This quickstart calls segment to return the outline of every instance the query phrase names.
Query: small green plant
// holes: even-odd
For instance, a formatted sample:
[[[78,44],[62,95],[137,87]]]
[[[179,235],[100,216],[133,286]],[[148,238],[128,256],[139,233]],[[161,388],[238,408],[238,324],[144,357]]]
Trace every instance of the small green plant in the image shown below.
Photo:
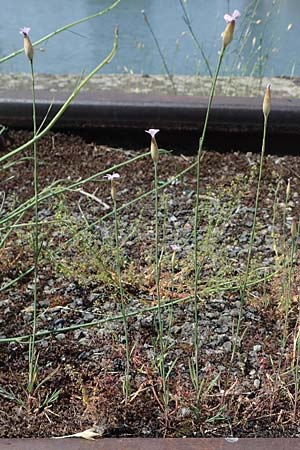
[[[164,336],[164,324],[161,307],[161,294],[160,287],[161,265],[161,260],[159,248],[159,211],[158,188],[159,181],[158,178],[158,169],[159,151],[155,135],[160,131],[157,129],[150,129],[146,131],[151,137],[150,152],[154,167],[154,180],[155,202],[154,214],[155,226],[155,280],[157,304],[158,324],[158,342],[159,350],[158,365],[159,371],[162,381],[162,390],[163,404],[165,409],[168,407],[169,401],[168,378],[169,378],[170,371],[166,372],[165,362],[166,350]]]
[[[37,130],[36,105],[35,85],[34,58],[34,48],[29,37],[30,27],[23,27],[20,32],[23,36],[24,44],[24,51],[30,63],[32,88],[32,105],[33,127],[33,137],[25,144],[11,152],[5,154],[1,159],[2,162],[32,145],[33,147],[33,177],[34,195],[32,205],[34,210],[33,235],[33,267],[25,272],[25,275],[33,271],[33,303],[32,332],[29,337],[28,346],[28,382],[27,386],[28,406],[29,411],[32,411],[32,400],[46,380],[38,383],[38,366],[39,356],[36,350],[37,321],[38,295],[38,277],[40,252],[41,248],[39,224],[39,208],[38,210],[40,191],[39,193],[38,170],[38,157],[37,144],[39,139],[47,133],[58,119],[63,113],[75,97],[94,74],[113,57],[117,50],[118,32],[116,29],[115,34],[114,48],[108,57],[93,70],[76,88],[69,98],[62,107],[59,112],[41,132],[41,127]],[[43,408],[48,405],[48,403],[56,400],[60,390],[56,390],[49,397],[48,394],[41,404]],[[28,205],[22,213],[17,214],[17,218],[14,223],[14,227],[22,219],[25,212],[28,208]],[[4,245],[10,233],[13,228],[10,228],[1,241],[1,246]],[[7,289],[11,284],[9,283],[0,288]],[[0,393],[11,394],[3,389]],[[5,58],[2,58],[1,62],[11,57],[9,56]],[[119,4],[120,0],[114,4]],[[15,280],[20,280],[20,276]]]
[[[121,259],[119,239],[119,220],[117,210],[117,195],[116,180],[121,176],[117,173],[116,173],[106,175],[106,177],[111,183],[111,197],[113,202],[114,218],[114,222],[115,228],[114,232],[115,236],[115,243],[116,259],[115,263],[117,274],[119,288],[119,292],[121,300],[121,312],[123,319],[123,326],[125,338],[126,360],[125,374],[123,386],[123,389],[125,397],[125,401],[128,402],[130,395],[131,391],[130,384],[130,354],[131,354],[129,341],[128,324],[127,311],[125,302],[123,285],[121,267]]]
[[[28,383],[28,391],[29,395],[33,392],[35,384],[37,368],[38,358],[35,345],[37,326],[37,315],[38,293],[38,279],[39,257],[40,250],[39,247],[39,229],[38,206],[38,196],[39,192],[38,179],[38,164],[37,141],[34,140],[33,145],[33,161],[34,165],[33,170],[34,200],[34,244],[33,248],[34,252],[34,270],[33,293],[33,313],[32,336],[29,342],[29,360]],[[23,27],[20,32],[23,36],[24,40],[24,51],[30,63],[32,84],[33,126],[33,140],[37,133],[36,105],[35,88],[35,80],[33,60],[34,51],[28,34],[31,29],[27,27]]]
[[[199,323],[198,300],[199,293],[198,291],[199,285],[200,269],[198,257],[198,242],[199,212],[200,180],[201,170],[202,152],[205,139],[212,102],[215,93],[215,89],[223,58],[225,54],[225,50],[232,40],[235,26],[236,19],[241,15],[236,9],[231,17],[228,13],[224,17],[227,25],[222,35],[222,46],[216,71],[212,81],[212,84],[205,118],[202,133],[199,142],[197,161],[197,178],[194,220],[194,356],[189,362],[191,378],[195,389],[197,402],[200,401],[202,389],[201,384],[199,384]]]
[[[256,231],[257,217],[262,180],[264,159],[265,155],[266,138],[268,119],[270,113],[271,107],[271,86],[272,85],[268,84],[266,90],[263,102],[263,107],[262,107],[264,118],[264,123],[262,143],[260,159],[259,171],[257,183],[254,212],[250,238],[247,256],[246,267],[243,281],[241,286],[240,295],[240,309],[239,316],[237,322],[235,334],[235,338],[231,358],[233,360],[236,350],[238,340],[239,336],[240,328],[243,315],[243,309],[245,304],[246,292],[246,288],[248,280],[250,270],[250,266]]]

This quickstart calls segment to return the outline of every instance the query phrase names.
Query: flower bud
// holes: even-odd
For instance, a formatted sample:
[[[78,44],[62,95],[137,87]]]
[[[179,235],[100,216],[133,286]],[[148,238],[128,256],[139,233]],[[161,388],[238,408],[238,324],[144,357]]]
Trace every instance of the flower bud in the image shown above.
[[[228,14],[224,14],[224,19],[227,23],[227,25],[223,33],[222,34],[222,45],[223,51],[229,45],[233,38],[234,31],[235,27],[235,22],[240,16],[240,12],[237,10],[235,10],[232,15]]]
[[[266,88],[266,90],[263,102],[263,113],[266,119],[267,118],[268,118],[271,108],[271,84],[268,84]]]
[[[24,39],[24,51],[29,60],[32,61],[33,59],[34,50],[28,34],[29,34],[30,28],[28,27],[24,27],[20,29],[20,34],[22,34]]]

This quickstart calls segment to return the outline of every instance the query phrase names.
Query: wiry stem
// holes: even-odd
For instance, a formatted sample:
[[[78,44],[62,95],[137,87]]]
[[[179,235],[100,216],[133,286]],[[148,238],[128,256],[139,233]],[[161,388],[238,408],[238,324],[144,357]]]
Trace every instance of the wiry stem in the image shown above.
[[[121,1],[122,0],[116,0],[115,2],[103,10],[100,11],[92,15],[85,17],[73,22],[66,25],[46,35],[40,39],[32,43],[33,46],[36,46],[69,29],[75,26],[88,21],[95,18],[103,15],[109,12],[117,6]],[[23,53],[24,49],[22,48],[8,55],[1,58],[0,59],[0,63],[2,63],[22,53]]]
[[[199,322],[198,315],[198,295],[199,273],[198,250],[198,238],[199,212],[200,179],[202,153],[208,122],[211,106],[215,91],[216,84],[225,51],[223,47],[219,59],[216,72],[214,76],[210,93],[207,111],[206,114],[202,134],[199,140],[199,144],[197,160],[197,174],[196,197],[195,205],[194,226],[194,328],[194,361],[190,365],[191,368],[193,364],[192,374],[193,372],[192,380],[198,397],[200,395],[199,390],[199,364],[198,360],[199,354],[199,333],[198,326]]]
[[[59,119],[82,89],[97,72],[103,67],[110,62],[115,55],[118,47],[118,28],[115,29],[114,43],[113,47],[111,51],[107,57],[88,74],[74,90],[53,118],[43,130],[39,132],[31,139],[14,150],[0,157],[0,163],[19,153],[27,148],[47,134]]]
[[[184,0],[179,0],[181,6],[184,14],[183,19],[187,26],[193,39],[197,46],[205,63],[208,72],[210,77],[213,78],[213,75],[208,59],[205,54],[202,46],[196,36],[192,27],[192,26],[188,13],[184,4]]]
[[[36,363],[35,343],[37,327],[37,308],[38,286],[38,273],[39,251],[39,233],[38,210],[38,164],[37,145],[37,141],[34,141],[33,146],[33,153],[34,167],[33,171],[34,179],[34,220],[35,224],[34,231],[34,238],[33,242],[34,246],[34,274],[33,297],[33,318],[32,337],[29,348],[29,373],[28,392],[31,393],[34,387]],[[33,59],[30,62],[31,67],[32,87],[33,113],[33,135],[35,138],[37,129],[36,118],[36,109],[35,86],[35,80],[33,64]]]
[[[174,82],[173,77],[168,67],[168,65],[165,57],[161,49],[157,38],[146,14],[145,11],[142,11],[143,16],[146,23],[152,36],[160,56],[164,67],[173,89],[174,94],[177,94],[177,90]]]
[[[123,319],[122,315],[115,315],[117,316],[112,316],[96,321],[74,325],[52,330],[41,330],[36,332],[36,337],[43,338],[59,333],[63,333],[80,329],[86,329],[101,326],[106,323],[116,321],[122,321]],[[217,286],[214,288],[207,288],[203,290],[203,295],[209,295],[221,292],[236,292],[240,290],[240,285],[237,283],[232,285],[232,281],[222,282],[221,286]],[[161,309],[163,309],[192,300],[193,300],[193,296],[189,295],[182,298],[174,299],[165,302],[161,305]],[[31,335],[21,335],[13,337],[0,338],[0,343],[19,342],[25,343],[30,339]],[[127,312],[127,318],[139,316],[147,312],[157,311],[157,305]],[[279,274],[276,271],[255,281],[248,282],[247,287],[256,286],[274,278]]]
[[[165,408],[168,404],[168,400],[166,380],[165,367],[164,344],[163,335],[164,327],[161,308],[160,281],[160,274],[161,266],[160,268],[159,245],[159,223],[158,216],[159,212],[158,203],[158,163],[154,161],[154,179],[155,187],[154,185],[155,195],[155,278],[156,290],[157,304],[158,326],[158,342],[160,355],[159,356],[159,368],[162,381],[163,398]]]
[[[245,304],[246,289],[248,281],[252,254],[254,242],[256,229],[257,215],[258,210],[261,187],[263,168],[264,159],[265,151],[266,137],[268,117],[267,115],[264,115],[264,121],[263,136],[260,160],[259,174],[257,184],[255,206],[252,227],[248,250],[246,266],[245,273],[243,281],[240,292],[240,308],[239,313],[232,352],[231,357],[231,361],[233,361],[236,351],[237,345],[243,313],[244,304]]]
[[[115,236],[116,258],[116,264],[118,280],[120,296],[121,298],[121,311],[123,323],[123,327],[125,336],[126,358],[125,376],[124,383],[124,388],[125,400],[128,401],[130,394],[130,351],[129,346],[128,323],[127,312],[125,302],[123,285],[122,281],[121,266],[120,250],[119,243],[119,223],[118,219],[116,197],[113,200],[115,231]]]

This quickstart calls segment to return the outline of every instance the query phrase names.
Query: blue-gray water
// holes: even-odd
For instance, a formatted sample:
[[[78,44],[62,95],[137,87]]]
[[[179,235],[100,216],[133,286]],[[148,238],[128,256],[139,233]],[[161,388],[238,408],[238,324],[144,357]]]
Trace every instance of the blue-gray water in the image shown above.
[[[102,71],[108,73],[119,73],[130,71],[139,74],[150,74],[165,73],[162,61],[141,13],[144,10],[159,42],[166,59],[170,72],[176,74],[207,74],[207,70],[200,53],[192,39],[183,18],[183,13],[179,0],[122,0],[119,6],[109,13],[78,26],[55,37],[41,45],[35,56],[35,68],[36,72],[57,74],[86,72],[93,68],[111,49],[115,24],[120,26],[120,41],[119,50],[114,60]],[[298,49],[300,38],[300,0],[185,0],[185,7],[191,19],[193,29],[213,70],[216,63],[220,46],[220,35],[226,25],[223,19],[224,13],[238,8],[243,15],[236,24],[235,38],[226,55],[223,73],[241,75],[300,76],[300,63]],[[22,37],[19,33],[19,27],[28,26],[32,28],[30,35],[33,41],[66,24],[85,16],[93,14],[111,4],[114,0],[11,0],[0,0],[1,12],[0,45],[0,57],[22,47]],[[23,54],[0,65],[0,72],[28,72],[28,63]]]

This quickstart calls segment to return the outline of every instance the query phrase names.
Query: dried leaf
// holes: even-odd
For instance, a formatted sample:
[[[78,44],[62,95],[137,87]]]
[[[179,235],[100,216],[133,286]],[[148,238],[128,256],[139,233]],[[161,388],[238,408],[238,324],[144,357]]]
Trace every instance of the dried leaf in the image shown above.
[[[95,437],[101,437],[103,433],[95,432],[93,428],[92,428],[84,431],[69,435],[63,436],[51,437],[54,439],[74,438],[82,438],[88,440],[94,440]]]

